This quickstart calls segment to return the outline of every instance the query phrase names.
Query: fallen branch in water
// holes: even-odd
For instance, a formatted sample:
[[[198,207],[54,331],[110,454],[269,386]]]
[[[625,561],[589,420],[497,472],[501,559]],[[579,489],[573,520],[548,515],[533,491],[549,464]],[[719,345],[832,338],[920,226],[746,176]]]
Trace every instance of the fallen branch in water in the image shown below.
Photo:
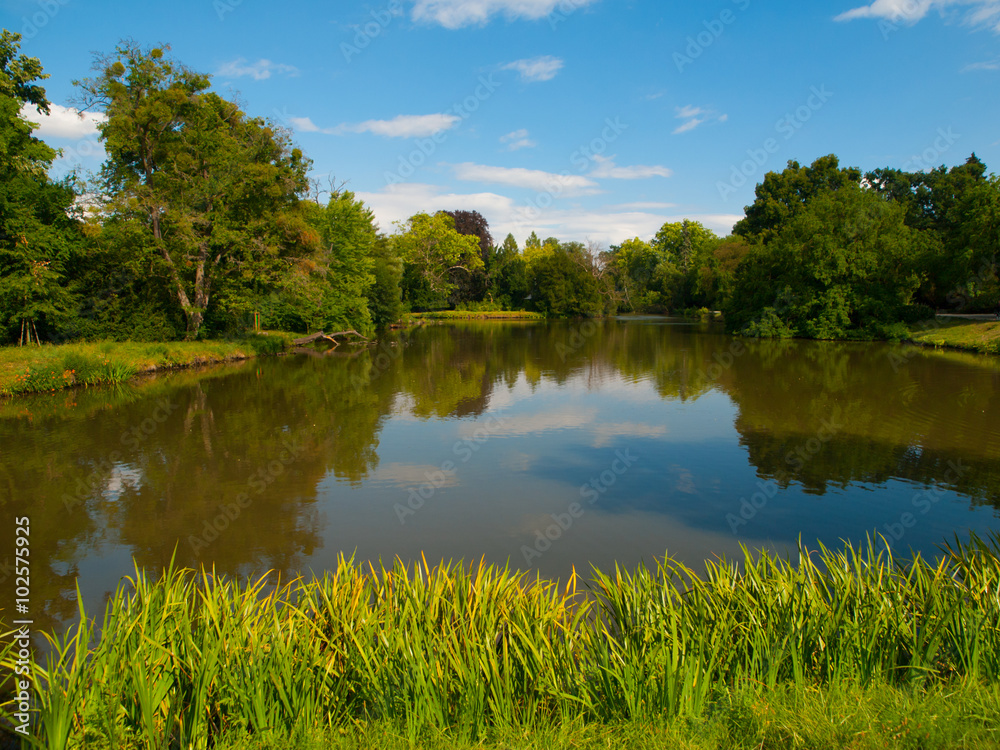
[[[330,342],[336,347],[340,343],[336,341],[336,337],[341,336],[353,336],[366,341],[369,340],[353,329],[349,330],[327,334],[322,331],[292,341],[293,346],[300,346],[308,344],[322,338]]]

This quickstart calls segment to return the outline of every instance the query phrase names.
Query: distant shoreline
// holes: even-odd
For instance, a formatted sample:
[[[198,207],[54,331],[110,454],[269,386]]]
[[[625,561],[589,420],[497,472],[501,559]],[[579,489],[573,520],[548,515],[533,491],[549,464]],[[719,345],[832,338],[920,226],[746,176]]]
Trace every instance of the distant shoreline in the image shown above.
[[[34,347],[0,347],[0,398],[61,390],[78,386],[121,383],[150,373],[247,360],[261,356],[282,354],[290,350],[292,339],[298,334],[272,332],[236,341],[155,342],[149,343],[117,342],[75,343]],[[942,348],[994,355],[1000,354],[1000,322],[989,316],[964,316],[943,314],[928,322],[910,326],[911,335],[906,343],[931,348]],[[411,314],[409,318],[416,322],[489,320],[524,321],[545,321],[545,317],[539,313],[522,311],[500,312],[443,311]]]

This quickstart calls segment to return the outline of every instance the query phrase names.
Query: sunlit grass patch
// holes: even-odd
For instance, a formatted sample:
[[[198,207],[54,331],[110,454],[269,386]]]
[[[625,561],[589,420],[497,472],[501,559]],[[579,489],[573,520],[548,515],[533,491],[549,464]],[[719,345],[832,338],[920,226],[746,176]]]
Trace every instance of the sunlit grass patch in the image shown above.
[[[0,396],[57,390],[76,385],[97,385],[122,383],[141,373],[162,369],[223,362],[279,353],[289,347],[291,334],[273,333],[268,335],[252,335],[237,341],[208,341],[147,343],[125,342],[96,342],[34,347],[0,347]]]
[[[936,319],[934,326],[928,328],[927,324],[911,327],[911,340],[917,343],[935,346],[960,348],[990,354],[1000,354],[1000,321],[973,321],[957,319]]]

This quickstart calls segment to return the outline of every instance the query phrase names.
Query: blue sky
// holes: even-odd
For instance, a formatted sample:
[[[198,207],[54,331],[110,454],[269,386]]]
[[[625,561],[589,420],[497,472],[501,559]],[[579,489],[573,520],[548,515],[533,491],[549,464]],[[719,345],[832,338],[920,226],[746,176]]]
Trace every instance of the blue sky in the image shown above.
[[[92,117],[81,120],[65,110],[74,93],[71,80],[88,75],[93,52],[110,52],[123,37],[147,45],[170,44],[175,57],[193,69],[212,74],[216,89],[239,100],[248,112],[286,125],[314,163],[314,178],[352,189],[373,208],[384,232],[417,211],[476,209],[486,217],[499,241],[510,231],[521,244],[529,233],[610,245],[634,236],[649,239],[663,222],[692,218],[725,235],[753,198],[753,188],[766,172],[835,152],[843,165],[919,169],[962,163],[973,151],[994,171],[1000,171],[1000,0],[890,0],[801,3],[775,0],[717,0],[695,3],[612,0],[377,0],[371,3],[265,2],[261,0],[176,0],[166,3],[0,0],[3,27],[23,33],[22,52],[39,57],[51,77],[45,84],[56,109],[39,133],[72,161],[94,170],[101,162]]]

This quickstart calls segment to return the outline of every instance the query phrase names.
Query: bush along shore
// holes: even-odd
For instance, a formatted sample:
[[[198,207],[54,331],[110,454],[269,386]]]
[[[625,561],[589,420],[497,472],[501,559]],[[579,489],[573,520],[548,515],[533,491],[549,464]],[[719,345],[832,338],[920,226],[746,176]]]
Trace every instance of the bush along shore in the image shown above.
[[[79,622],[62,634],[49,635],[50,653],[29,668],[30,728],[14,699],[4,704],[5,724],[24,727],[37,745],[49,748],[372,747],[663,747],[665,742],[687,747],[997,747],[1000,735],[1000,537],[972,538],[947,544],[939,560],[897,561],[885,547],[801,550],[797,561],[749,551],[737,562],[709,561],[702,575],[669,558],[649,569],[596,571],[585,586],[575,574],[564,586],[482,563],[372,567],[341,559],[336,571],[311,580],[238,582],[203,571],[168,569],[155,581],[139,570],[109,600],[100,631],[80,607]],[[8,633],[0,667],[11,676],[19,656]]]
[[[235,341],[164,342],[160,343],[104,342],[0,348],[0,397],[37,392],[54,391],[74,386],[124,383],[139,374],[163,370],[240,360],[283,352],[289,348],[293,334],[273,333],[266,335],[251,335]]]

